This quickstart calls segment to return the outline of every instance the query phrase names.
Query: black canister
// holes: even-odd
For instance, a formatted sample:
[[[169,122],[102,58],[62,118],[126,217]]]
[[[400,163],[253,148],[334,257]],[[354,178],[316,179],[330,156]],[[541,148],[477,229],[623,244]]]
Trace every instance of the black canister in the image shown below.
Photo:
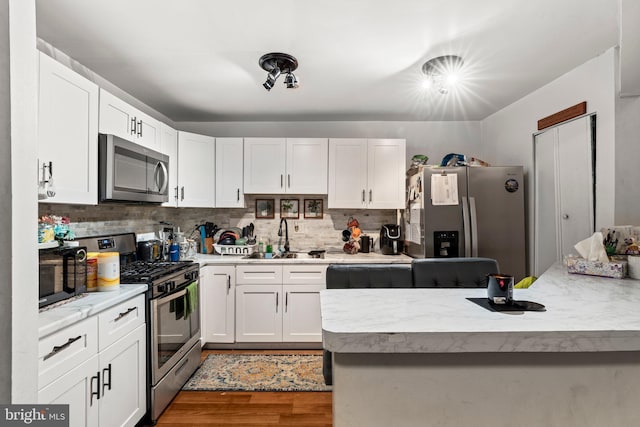
[[[369,253],[371,248],[371,240],[370,236],[366,235],[362,235],[360,238],[360,252],[363,253]]]

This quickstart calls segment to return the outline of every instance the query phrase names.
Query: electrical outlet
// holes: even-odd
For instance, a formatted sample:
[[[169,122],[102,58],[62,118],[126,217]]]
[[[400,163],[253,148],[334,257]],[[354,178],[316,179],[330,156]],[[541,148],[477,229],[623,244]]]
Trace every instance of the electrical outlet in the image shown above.
[[[297,233],[302,233],[304,232],[303,227],[303,223],[302,223],[299,221],[294,221],[294,232]]]

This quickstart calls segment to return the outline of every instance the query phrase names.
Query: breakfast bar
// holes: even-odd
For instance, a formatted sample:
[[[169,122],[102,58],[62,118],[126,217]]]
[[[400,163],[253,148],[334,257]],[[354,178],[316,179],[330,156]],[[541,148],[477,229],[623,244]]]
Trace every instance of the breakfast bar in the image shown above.
[[[494,311],[478,303],[486,296],[486,289],[332,289],[321,292],[323,347],[333,352],[334,427],[353,426],[549,426],[621,426],[640,425],[640,281],[568,274],[560,263],[547,271],[528,289],[515,289],[514,300],[542,303],[547,311]]]

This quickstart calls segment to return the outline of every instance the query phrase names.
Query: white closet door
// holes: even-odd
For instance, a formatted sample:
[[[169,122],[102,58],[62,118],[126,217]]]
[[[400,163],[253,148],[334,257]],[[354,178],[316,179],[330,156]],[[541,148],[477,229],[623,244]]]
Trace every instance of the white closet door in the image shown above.
[[[557,216],[556,199],[556,147],[557,135],[556,128],[535,136],[535,208],[534,212],[535,224],[535,256],[534,275],[539,276],[555,262],[559,259],[559,224],[556,220]]]
[[[561,227],[561,255],[573,254],[577,253],[573,247],[577,243],[593,234],[593,199],[592,192],[593,188],[591,158],[590,118],[586,117],[558,127],[558,164],[557,168],[559,176],[559,211]]]
[[[536,136],[534,140],[535,152],[535,199],[534,204],[535,226],[535,249],[534,272],[536,276],[540,275],[555,262],[561,261],[564,255],[575,254],[574,244],[592,235],[594,220],[592,148],[591,143],[591,117],[589,116],[560,125]]]

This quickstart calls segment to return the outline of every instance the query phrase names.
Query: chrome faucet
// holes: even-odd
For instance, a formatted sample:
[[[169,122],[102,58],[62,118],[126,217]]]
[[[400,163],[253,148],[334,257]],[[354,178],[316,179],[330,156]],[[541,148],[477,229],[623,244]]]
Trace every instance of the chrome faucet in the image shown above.
[[[286,220],[286,218],[282,218],[279,225],[278,236],[282,238],[282,225],[284,221],[285,227],[285,234],[284,253],[288,253],[290,249],[289,243],[288,230],[288,224]]]

